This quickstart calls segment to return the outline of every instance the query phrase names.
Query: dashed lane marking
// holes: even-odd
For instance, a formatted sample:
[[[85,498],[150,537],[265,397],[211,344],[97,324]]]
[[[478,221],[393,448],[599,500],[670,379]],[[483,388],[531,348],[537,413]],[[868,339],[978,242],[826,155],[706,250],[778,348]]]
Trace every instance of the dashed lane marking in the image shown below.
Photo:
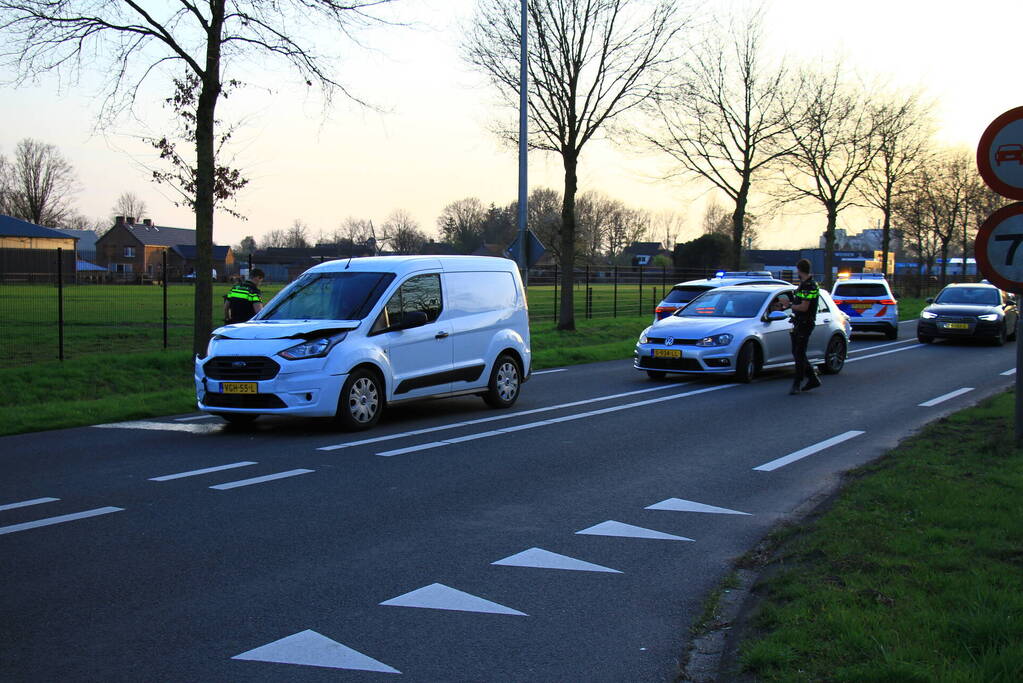
[[[708,505],[692,501],[684,500],[676,498],[671,498],[644,508],[650,510],[659,510],[693,512],[718,514],[741,515],[749,516],[749,513]]]
[[[492,563],[492,565],[564,570],[615,573],[623,573],[617,570],[538,548],[534,547]]]
[[[297,469],[289,471],[247,479],[211,486],[208,488],[219,490],[226,490],[282,479],[313,472],[315,470],[305,469]]]
[[[821,451],[859,436],[865,433],[864,431],[852,430],[826,440],[764,464],[752,469],[758,471],[770,472],[809,456]]]
[[[36,528],[48,526],[89,518],[123,510],[123,508],[113,507],[103,507],[76,513],[47,518],[24,523],[0,527],[0,535],[3,535]]]
[[[231,659],[286,664],[313,666],[325,668],[367,671],[398,674],[402,672],[312,630],[306,630],[235,656]]]
[[[928,401],[918,404],[919,407],[931,407],[952,399],[974,390],[972,387],[964,387],[937,397]]]
[[[0,505],[0,511],[10,510],[29,506],[51,502],[59,501],[59,498],[47,497],[43,498],[40,498],[18,502]]]
[[[149,481],[153,481],[160,482],[201,475],[214,472],[254,465],[259,463],[249,461],[243,461],[229,464],[211,467],[173,474],[150,478]]]
[[[739,386],[735,383],[715,386],[627,404],[576,414],[485,432],[473,434],[377,453],[377,455],[387,457],[431,449],[458,443],[496,436],[518,431],[535,428],[557,423],[571,421],[606,414],[656,403]]]
[[[507,420],[529,415],[585,405],[592,403],[620,398],[657,391],[663,391],[669,389],[675,389],[685,384],[665,385],[644,389],[566,403],[471,420],[453,423],[366,439],[321,447],[316,450],[329,451],[403,438],[468,426],[487,423],[500,420]]]
[[[847,363],[859,361],[891,354],[909,350],[914,350],[923,348],[928,345],[918,343],[912,346],[880,352],[854,358],[847,358],[845,362]]]
[[[566,371],[565,367],[560,369],[555,369],[537,371],[530,374],[532,376],[556,373],[563,372]]]
[[[655,540],[694,541],[693,539],[628,524],[612,520],[609,520],[588,528],[575,532],[576,534],[647,539]]]
[[[522,612],[456,589],[437,583],[429,585],[380,603],[379,605],[487,613],[507,615],[529,616]]]

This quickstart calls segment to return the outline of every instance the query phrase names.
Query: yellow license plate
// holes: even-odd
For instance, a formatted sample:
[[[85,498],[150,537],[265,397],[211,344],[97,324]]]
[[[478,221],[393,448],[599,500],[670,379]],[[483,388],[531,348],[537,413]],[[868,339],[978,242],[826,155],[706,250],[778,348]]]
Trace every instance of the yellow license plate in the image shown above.
[[[681,357],[681,351],[676,349],[653,349],[653,357],[658,358],[674,358],[676,359]]]
[[[955,329],[964,330],[969,329],[969,325],[966,323],[944,323],[943,326],[946,329]]]
[[[253,382],[232,383],[228,382],[221,383],[221,392],[227,394],[257,394],[257,383]]]

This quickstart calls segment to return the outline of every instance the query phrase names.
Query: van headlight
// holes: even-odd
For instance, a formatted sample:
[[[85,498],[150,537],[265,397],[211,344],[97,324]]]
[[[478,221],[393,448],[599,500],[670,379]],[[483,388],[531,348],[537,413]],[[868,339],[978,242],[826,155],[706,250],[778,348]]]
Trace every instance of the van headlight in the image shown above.
[[[703,347],[726,346],[731,343],[733,339],[733,335],[729,334],[718,334],[720,335],[707,336],[697,342],[696,345]]]
[[[342,332],[333,335],[311,339],[279,352],[278,355],[288,360],[299,360],[326,356],[333,347],[347,337],[347,332]]]

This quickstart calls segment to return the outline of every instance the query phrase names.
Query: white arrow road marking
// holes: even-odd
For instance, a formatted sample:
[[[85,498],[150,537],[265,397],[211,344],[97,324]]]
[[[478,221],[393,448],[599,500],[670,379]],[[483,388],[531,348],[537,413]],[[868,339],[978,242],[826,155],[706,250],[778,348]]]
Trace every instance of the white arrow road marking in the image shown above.
[[[583,530],[577,531],[575,534],[636,538],[661,540],[694,541],[694,539],[688,538],[615,521],[609,520]]]
[[[174,474],[160,476],[148,479],[151,481],[155,481],[159,482],[194,476],[236,468],[258,464],[259,463],[248,461],[244,461],[235,463],[205,468]]]
[[[621,573],[620,571],[606,567],[534,547],[503,559],[491,563],[496,565],[564,570]]]
[[[688,383],[673,385],[669,384],[660,386],[559,404],[483,418],[475,419],[393,434],[320,447],[316,450],[329,451],[352,447],[451,429],[487,423],[500,420],[508,420],[528,415],[575,407],[601,401],[606,401],[656,391],[663,391],[669,389],[675,389]]]
[[[58,501],[58,498],[46,497],[48,498],[40,498],[13,503],[2,505],[0,505],[0,511],[15,509],[39,504]]]
[[[713,506],[691,501],[674,498],[670,498],[647,507],[644,509],[655,510],[662,510],[721,514],[740,515],[750,515],[747,513]]]
[[[972,387],[965,387],[960,389],[959,389],[937,397],[928,401],[918,404],[919,407],[932,407],[941,403],[947,401],[974,390]]]
[[[772,471],[848,440],[866,433],[862,431],[852,430],[800,450],[778,459],[769,462],[752,469],[758,471]]]
[[[353,649],[311,630],[306,630],[232,657],[232,659],[312,666],[328,668],[368,671],[397,674],[401,672]]]
[[[66,522],[74,521],[119,511],[123,511],[123,508],[113,507],[104,507],[86,511],[37,520],[36,521],[0,527],[0,535],[12,533],[35,528],[59,524]]]
[[[1009,370],[1001,373],[999,373],[1003,376],[1010,376],[1015,374],[1016,372],[1016,368],[1013,368]]]
[[[438,583],[435,583],[380,603],[385,606],[395,606],[498,614],[528,616],[524,613],[513,609]]]
[[[222,423],[208,425],[171,423],[166,423],[146,421],[128,421],[123,422],[94,425],[92,426],[97,428],[120,429],[131,429],[165,431],[185,432],[199,434],[206,434],[220,431],[223,427]]]
[[[502,435],[511,432],[535,428],[557,423],[582,419],[662,402],[738,386],[733,383],[705,388],[677,394],[673,394],[637,402],[619,405],[587,412],[569,415],[511,427],[421,444],[404,448],[381,452],[376,455],[387,457],[431,449],[462,442]]]
[[[208,488],[219,490],[226,490],[291,477],[312,472],[315,470],[305,469],[296,469],[289,471],[242,480],[211,486]]]

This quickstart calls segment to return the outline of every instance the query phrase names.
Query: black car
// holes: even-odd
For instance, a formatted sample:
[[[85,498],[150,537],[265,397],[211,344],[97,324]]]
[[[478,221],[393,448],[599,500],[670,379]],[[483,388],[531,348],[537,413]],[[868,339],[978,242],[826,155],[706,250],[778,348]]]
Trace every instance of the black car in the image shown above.
[[[1008,339],[1015,339],[1018,313],[1015,297],[987,283],[969,284],[952,284],[945,287],[936,298],[926,300],[931,304],[923,310],[918,321],[917,336],[920,343],[930,343],[936,338],[977,338],[988,339],[1001,346]]]

